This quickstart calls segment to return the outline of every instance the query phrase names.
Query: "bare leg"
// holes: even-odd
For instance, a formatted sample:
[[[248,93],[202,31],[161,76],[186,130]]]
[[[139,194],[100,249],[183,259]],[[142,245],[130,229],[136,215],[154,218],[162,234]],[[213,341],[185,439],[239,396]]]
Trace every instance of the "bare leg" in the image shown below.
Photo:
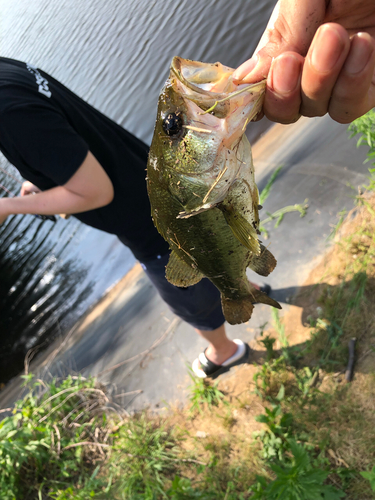
[[[214,330],[210,331],[204,330],[200,330],[196,329],[197,333],[207,340],[209,342],[209,346],[206,351],[206,356],[208,359],[216,364],[220,365],[236,353],[239,346],[227,337],[225,329],[225,324]]]

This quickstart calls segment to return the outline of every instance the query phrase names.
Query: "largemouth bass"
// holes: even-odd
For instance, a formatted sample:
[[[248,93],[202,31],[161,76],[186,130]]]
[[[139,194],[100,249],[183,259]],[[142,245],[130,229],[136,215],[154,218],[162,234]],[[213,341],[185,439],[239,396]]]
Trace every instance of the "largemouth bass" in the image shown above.
[[[173,285],[185,287],[196,284],[205,276],[211,280],[221,293],[222,307],[225,318],[231,324],[243,323],[250,319],[254,303],[258,302],[281,308],[278,303],[252,286],[246,276],[246,267],[250,268],[260,275],[267,276],[276,266],[276,258],[259,242],[259,196],[255,181],[250,144],[244,133],[247,123],[256,117],[262,106],[265,87],[265,81],[252,85],[235,85],[231,79],[234,70],[219,63],[209,64],[174,57],[169,77],[159,97],[156,123],[147,166],[147,185],[154,223],[159,232],[170,245],[171,253],[166,270],[166,277]]]

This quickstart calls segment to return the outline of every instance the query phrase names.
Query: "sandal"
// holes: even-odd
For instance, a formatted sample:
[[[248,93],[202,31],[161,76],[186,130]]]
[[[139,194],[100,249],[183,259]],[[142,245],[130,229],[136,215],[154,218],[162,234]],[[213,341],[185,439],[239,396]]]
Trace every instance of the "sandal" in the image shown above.
[[[225,372],[229,371],[231,367],[242,364],[247,362],[249,355],[250,347],[241,340],[235,339],[233,340],[238,346],[236,353],[228,359],[221,365],[218,365],[207,358],[205,354],[206,350],[199,355],[192,364],[192,369],[195,375],[200,378],[207,378],[205,377],[215,378]]]

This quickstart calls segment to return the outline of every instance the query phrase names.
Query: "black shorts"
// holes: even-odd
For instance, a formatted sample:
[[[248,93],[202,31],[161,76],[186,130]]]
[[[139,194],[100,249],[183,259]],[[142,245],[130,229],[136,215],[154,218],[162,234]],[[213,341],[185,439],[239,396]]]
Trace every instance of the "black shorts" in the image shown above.
[[[141,262],[143,268],[147,275],[158,291],[162,298],[168,305],[175,314],[195,328],[210,331],[220,327],[225,321],[221,305],[220,292],[207,278],[203,278],[198,284],[185,288],[177,287],[169,283],[165,277],[165,268],[168,262],[169,257],[169,253],[162,256],[158,256],[154,259]]]

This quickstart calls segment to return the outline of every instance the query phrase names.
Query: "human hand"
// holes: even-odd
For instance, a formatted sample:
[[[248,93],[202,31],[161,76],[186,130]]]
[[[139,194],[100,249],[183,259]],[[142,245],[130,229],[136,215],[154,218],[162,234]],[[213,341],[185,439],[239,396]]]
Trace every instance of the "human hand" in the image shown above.
[[[267,86],[263,109],[264,114],[270,119],[282,123],[292,123],[302,116],[322,116],[328,112],[333,119],[341,123],[348,123],[375,107],[375,2],[371,0],[332,0],[328,3],[324,0],[279,0],[253,57],[244,63],[235,71],[234,76],[238,83],[252,83],[267,77]]]
[[[23,196],[27,195],[41,192],[41,190],[36,186],[30,182],[28,181],[26,181],[24,182],[23,183],[20,191],[20,195]]]

